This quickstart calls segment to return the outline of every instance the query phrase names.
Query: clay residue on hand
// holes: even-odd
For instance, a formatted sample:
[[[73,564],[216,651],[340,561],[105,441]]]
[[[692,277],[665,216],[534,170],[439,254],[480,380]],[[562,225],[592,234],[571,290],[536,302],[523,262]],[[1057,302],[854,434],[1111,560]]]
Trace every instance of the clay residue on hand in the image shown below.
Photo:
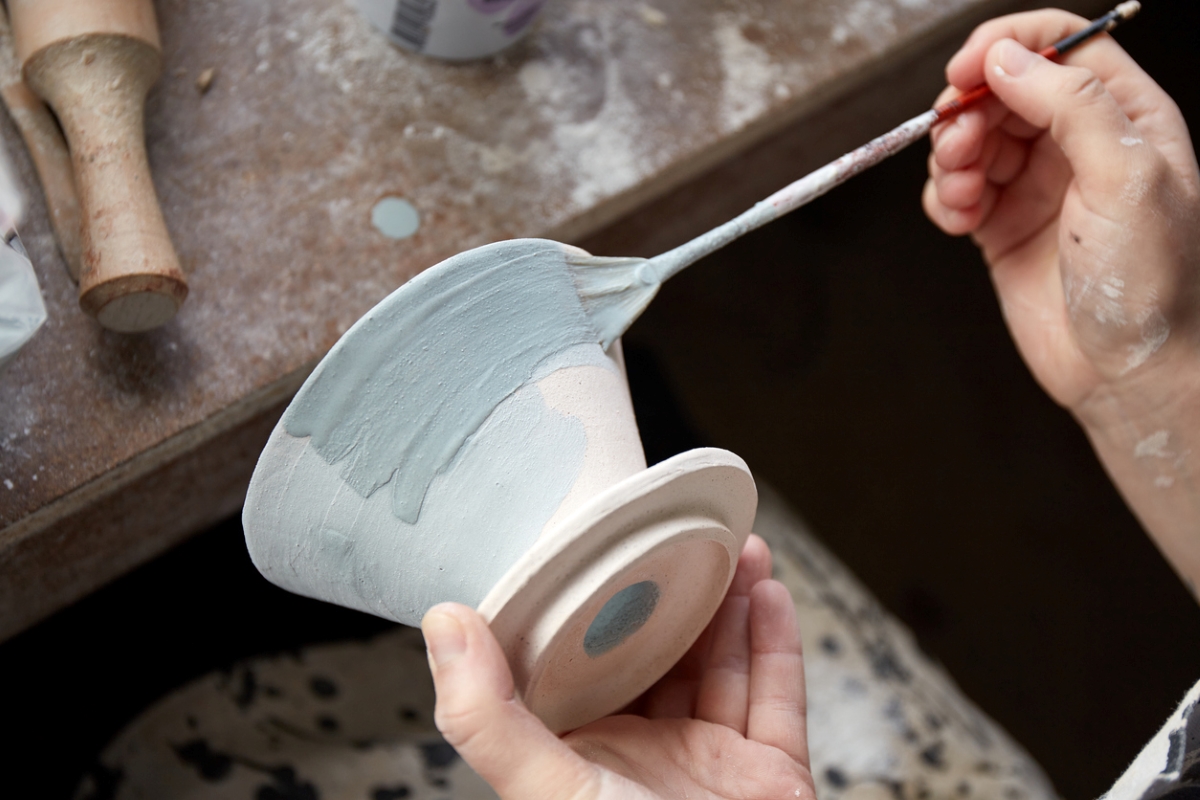
[[[1137,443],[1134,452],[1135,457],[1140,459],[1151,458],[1167,459],[1172,457],[1173,453],[1167,449],[1171,434],[1166,430],[1159,430]]]
[[[1153,356],[1167,341],[1170,335],[1170,326],[1165,316],[1156,309],[1145,309],[1137,318],[1141,339],[1139,343],[1129,346],[1125,367],[1121,374],[1126,374],[1141,366]]]

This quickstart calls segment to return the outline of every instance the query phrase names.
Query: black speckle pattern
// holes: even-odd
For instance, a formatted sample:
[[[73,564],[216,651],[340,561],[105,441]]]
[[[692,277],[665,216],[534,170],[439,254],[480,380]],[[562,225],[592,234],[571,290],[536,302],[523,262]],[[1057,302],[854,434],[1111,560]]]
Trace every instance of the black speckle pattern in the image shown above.
[[[299,779],[294,768],[286,765],[268,770],[272,782],[260,786],[255,793],[255,800],[320,800],[320,795],[315,785],[309,782]]]
[[[772,547],[776,576],[792,593],[806,651],[811,756],[817,796],[824,800],[838,800],[868,786],[861,796],[875,797],[880,786],[888,787],[897,800],[941,800],[971,797],[1001,798],[1004,785],[1020,785],[1029,800],[1052,800],[1056,793],[1034,762],[950,683],[941,670],[919,651],[913,633],[889,614],[823,546],[767,487],[760,484],[760,504],[754,530]],[[928,631],[945,622],[942,608],[918,587],[908,592],[910,615]],[[972,770],[981,761],[995,764],[994,771],[982,776]],[[958,790],[970,775],[969,796]]]
[[[407,785],[402,784],[388,787],[378,787],[372,790],[371,795],[371,800],[400,800],[410,795],[410,790]]]
[[[445,742],[441,741],[421,745],[420,749],[427,769],[441,769],[449,766],[459,759],[459,755],[452,746]]]
[[[926,764],[935,769],[942,770],[946,769],[945,754],[945,746],[944,742],[938,741],[928,746],[921,751],[920,756],[922,761]]]
[[[249,668],[243,668],[240,674],[240,684],[237,692],[235,696],[235,701],[238,707],[242,709],[248,709],[253,703],[257,694],[257,680],[255,672]]]
[[[310,681],[309,685],[310,689],[314,696],[324,699],[331,699],[337,696],[338,692],[338,688],[335,682],[329,678],[324,676],[314,676]]]
[[[131,800],[138,797],[188,797],[192,800],[314,800],[343,797],[364,800],[454,796],[455,800],[489,800],[494,794],[432,727],[433,692],[419,630],[401,627],[370,640],[312,646],[296,652],[255,659],[194,681],[142,714],[99,756],[108,771],[86,778],[74,800]],[[773,546],[775,574],[792,592],[806,649],[812,770],[820,800],[838,800],[872,784],[863,798],[889,794],[896,800],[1054,800],[1053,790],[1033,762],[965,698],[918,649],[913,636],[878,604],[761,486],[756,530]],[[1192,775],[1200,769],[1186,725],[1177,725],[1172,773],[1155,764],[1153,792],[1108,797],[1112,800],[1192,800]],[[1169,746],[1163,740],[1157,756],[1161,761]]]
[[[495,800],[495,795],[443,739],[432,725],[434,694],[419,630],[398,627],[373,639],[320,645],[243,662],[197,679],[143,712],[102,753],[93,774],[80,781],[73,800],[126,800],[187,797],[191,800],[375,800],[379,798],[436,798],[452,794],[455,800]]]
[[[888,641],[883,639],[867,644],[866,653],[870,661],[875,677],[881,680],[894,680],[905,683],[909,681],[911,677],[910,671],[905,667]]]
[[[227,754],[213,750],[205,739],[196,739],[176,747],[175,751],[179,759],[195,769],[198,774],[205,780],[210,782],[224,780],[232,770],[234,763],[232,757]]]

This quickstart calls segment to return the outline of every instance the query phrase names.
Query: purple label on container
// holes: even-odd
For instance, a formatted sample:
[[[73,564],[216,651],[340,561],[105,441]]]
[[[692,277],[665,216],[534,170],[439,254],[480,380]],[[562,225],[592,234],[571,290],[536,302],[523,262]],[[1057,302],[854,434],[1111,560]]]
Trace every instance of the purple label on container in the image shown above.
[[[484,14],[495,14],[503,11],[513,4],[517,0],[468,0],[468,4],[476,10]]]
[[[505,33],[510,36],[515,36],[527,27],[537,15],[546,0],[517,0],[516,6],[505,22],[504,27]]]

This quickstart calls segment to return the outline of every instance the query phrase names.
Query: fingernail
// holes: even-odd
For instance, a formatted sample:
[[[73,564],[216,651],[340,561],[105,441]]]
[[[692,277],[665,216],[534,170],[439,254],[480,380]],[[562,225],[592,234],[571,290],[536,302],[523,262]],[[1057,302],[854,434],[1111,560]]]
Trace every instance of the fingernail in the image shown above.
[[[1025,73],[1033,64],[1038,57],[1015,41],[1011,40],[1004,40],[999,43],[998,60],[998,67],[1010,77],[1018,77]]]
[[[430,658],[436,667],[442,667],[452,662],[466,651],[466,637],[464,629],[458,619],[450,614],[431,610],[423,619],[421,625]]]

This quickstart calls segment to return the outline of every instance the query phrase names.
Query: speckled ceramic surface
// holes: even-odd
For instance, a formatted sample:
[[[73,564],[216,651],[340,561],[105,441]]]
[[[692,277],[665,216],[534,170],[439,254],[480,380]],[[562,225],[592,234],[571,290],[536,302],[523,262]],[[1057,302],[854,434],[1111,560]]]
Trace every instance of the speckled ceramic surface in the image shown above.
[[[432,725],[433,692],[420,634],[406,627],[365,642],[317,645],[293,655],[253,659],[185,686],[144,712],[107,747],[76,795],[77,800],[300,798],[307,800],[392,800],[396,798],[478,798],[495,796],[438,736]],[[1039,768],[1020,747],[957,690],[950,678],[919,651],[910,633],[883,610],[854,577],[818,543],[775,493],[762,486],[756,530],[770,542],[775,555],[775,572],[794,597],[805,649],[810,748],[818,795],[823,800],[1053,800],[1055,793]]]
[[[760,503],[754,530],[769,543],[775,556],[775,576],[789,588],[796,606],[805,653],[810,749],[818,797],[824,800],[885,800],[931,800],[935,798],[1018,800],[1051,800],[1057,796],[1043,772],[1025,751],[957,689],[951,677],[921,652],[911,632],[880,605],[865,587],[807,529],[804,523],[769,487],[760,486]]]
[[[494,793],[439,736],[432,724],[433,690],[420,633],[407,627],[369,641],[312,646],[297,654],[254,659],[197,680],[159,702],[128,727],[109,746],[76,792],[77,800],[188,800],[247,798],[258,800],[399,800],[403,798],[493,798]]]

